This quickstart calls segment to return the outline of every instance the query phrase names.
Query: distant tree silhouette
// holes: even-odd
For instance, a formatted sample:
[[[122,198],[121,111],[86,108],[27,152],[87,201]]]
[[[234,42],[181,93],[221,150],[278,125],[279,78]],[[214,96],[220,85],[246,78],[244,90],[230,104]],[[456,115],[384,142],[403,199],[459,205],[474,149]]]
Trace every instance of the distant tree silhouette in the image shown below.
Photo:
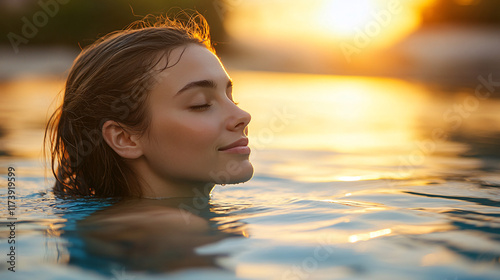
[[[500,25],[500,1],[496,0],[436,0],[436,4],[424,11],[423,16],[423,25],[429,25],[445,23],[479,24],[496,25]]]
[[[171,9],[173,13],[179,10],[174,8],[191,9],[196,10],[205,16],[211,28],[211,35],[215,42],[225,40],[225,34],[222,21],[213,2],[205,0],[145,0],[111,1],[89,0],[82,1],[60,0],[32,0],[16,1],[0,1],[0,44],[11,44],[9,35],[20,40],[25,39],[26,44],[21,43],[20,47],[45,44],[68,45],[76,47],[82,47],[92,43],[99,37],[112,31],[122,29],[132,22],[139,19],[148,14],[164,14]],[[30,29],[30,23],[35,31]]]

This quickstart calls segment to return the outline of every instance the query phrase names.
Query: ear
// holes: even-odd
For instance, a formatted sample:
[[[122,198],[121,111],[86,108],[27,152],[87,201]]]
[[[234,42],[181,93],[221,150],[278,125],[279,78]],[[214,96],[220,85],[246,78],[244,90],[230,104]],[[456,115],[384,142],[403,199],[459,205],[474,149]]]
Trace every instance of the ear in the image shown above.
[[[137,140],[138,136],[131,134],[127,131],[116,121],[109,120],[104,123],[102,130],[102,134],[104,139],[109,146],[119,155],[124,158],[129,159],[135,159],[139,157],[143,154],[141,146]]]

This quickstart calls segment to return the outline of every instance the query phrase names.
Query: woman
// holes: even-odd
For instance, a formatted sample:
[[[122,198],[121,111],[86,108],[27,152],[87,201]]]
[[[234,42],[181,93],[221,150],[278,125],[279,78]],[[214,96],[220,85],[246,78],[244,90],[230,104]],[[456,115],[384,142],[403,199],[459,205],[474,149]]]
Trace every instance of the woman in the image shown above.
[[[70,247],[70,264],[91,268],[109,274],[109,267],[117,263],[130,270],[164,271],[187,267],[214,266],[213,256],[201,256],[195,253],[196,247],[232,236],[241,236],[239,229],[222,232],[214,221],[213,205],[208,202],[208,195],[214,185],[244,182],[253,176],[253,168],[250,162],[247,132],[250,115],[236,106],[232,97],[232,82],[212,48],[205,20],[199,15],[189,19],[187,23],[161,18],[151,25],[143,21],[126,30],[110,34],[83,50],[70,70],[65,89],[63,104],[52,116],[46,130],[46,139],[51,146],[52,170],[56,180],[54,191],[61,196],[120,197],[119,202],[94,213],[76,223],[76,229],[65,228],[64,234],[71,243],[83,245]]]
[[[51,117],[46,130],[46,138],[51,146],[52,168],[56,181],[53,191],[62,196],[132,197],[155,198],[192,197],[199,193],[208,194],[215,184],[227,184],[248,181],[253,176],[253,168],[249,160],[247,126],[251,118],[249,114],[237,107],[232,98],[232,82],[212,48],[206,21],[199,15],[190,18],[186,23],[161,17],[153,24],[148,24],[146,19],[128,29],[110,34],[83,50],[72,66],[66,83],[63,104]]]

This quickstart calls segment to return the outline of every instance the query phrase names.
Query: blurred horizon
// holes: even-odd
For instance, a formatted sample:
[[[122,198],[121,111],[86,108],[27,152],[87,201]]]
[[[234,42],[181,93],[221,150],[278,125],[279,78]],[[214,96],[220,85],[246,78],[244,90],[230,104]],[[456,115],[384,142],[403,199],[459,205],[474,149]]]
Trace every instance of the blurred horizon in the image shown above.
[[[132,0],[126,1],[0,0],[0,164],[4,173],[4,194],[10,206],[10,167],[15,168],[19,229],[18,273],[50,279],[95,279],[101,272],[111,277],[122,266],[122,272],[132,270],[139,257],[153,271],[139,274],[137,279],[167,277],[187,279],[264,279],[281,277],[337,279],[497,279],[500,269],[500,198],[500,0]],[[201,209],[196,198],[183,210],[193,211],[194,217],[208,219],[218,231],[231,234],[228,242],[182,244],[198,238],[181,228],[178,233],[166,224],[153,222],[146,229],[113,215],[100,220],[104,223],[114,220],[108,231],[97,225],[100,236],[77,226],[88,214],[96,212],[100,200],[59,199],[51,190],[54,183],[49,160],[42,152],[46,122],[64,98],[66,76],[79,51],[102,35],[121,29],[148,14],[164,14],[174,7],[197,10],[207,18],[217,53],[234,83],[232,94],[237,105],[251,115],[247,133],[255,176],[246,183],[215,187],[209,201],[211,206]],[[147,200],[155,204],[127,204],[112,213],[165,217],[140,211],[172,206],[177,199]],[[225,130],[235,117],[212,108],[188,120],[188,128],[194,131],[193,122],[209,116],[211,125]],[[84,132],[89,138],[78,142],[79,158],[95,151],[92,144],[102,140],[99,134]],[[185,173],[205,177],[197,167],[178,176],[165,170],[165,180],[185,180]],[[225,177],[236,169],[230,160],[224,170],[217,171],[217,177]],[[134,111],[134,100],[116,96]],[[164,132],[181,140],[176,130]],[[203,92],[209,103],[216,95]],[[191,256],[206,257],[206,261],[190,260]],[[163,114],[158,122],[167,121],[169,114]],[[204,270],[211,263],[218,265],[216,269]],[[203,134],[214,129],[199,129],[201,139]],[[211,141],[222,141],[209,132]],[[243,238],[232,238],[240,230]],[[187,228],[198,228],[198,221]]]
[[[6,35],[0,37],[0,79],[5,79],[30,70],[37,73],[46,67],[63,73],[82,47],[90,44],[100,36],[122,28],[148,14],[163,14],[181,9],[195,9],[205,16],[209,24],[217,52],[228,67],[245,70],[320,74],[393,77],[423,82],[447,88],[475,87],[479,75],[500,74],[500,35],[500,2],[491,0],[363,0],[341,1],[336,0],[288,1],[277,0],[259,1],[218,0],[212,1],[189,0],[108,2],[91,1],[79,2],[55,0],[3,0],[0,4],[1,32]],[[30,29],[29,24],[36,30],[32,38],[28,38]]]
[[[496,94],[500,71],[500,1],[484,0],[356,0],[348,1],[330,0],[291,1],[275,0],[238,1],[234,0],[144,1],[114,2],[51,0],[3,0],[0,4],[2,32],[22,34],[24,21],[42,21],[45,12],[47,19],[25,43],[19,43],[17,54],[6,36],[1,36],[0,53],[0,96],[2,100],[0,118],[6,120],[0,127],[0,154],[34,154],[38,147],[48,114],[53,108],[55,95],[61,92],[66,74],[80,49],[102,35],[128,25],[140,15],[165,13],[175,6],[185,9],[196,8],[207,18],[219,56],[231,75],[239,78],[235,85],[242,84],[234,96],[244,101],[242,107],[256,113],[251,129],[257,133],[267,128],[271,112],[291,100],[289,107],[305,116],[303,124],[287,132],[276,133],[277,147],[297,147],[352,152],[366,146],[381,150],[394,146],[413,145],[414,139],[429,138],[434,127],[453,128],[447,137],[454,142],[465,142],[477,155],[499,155],[497,141],[499,128],[494,114],[500,94]],[[262,99],[272,103],[268,113],[263,111]],[[482,87],[479,94],[473,90]]]

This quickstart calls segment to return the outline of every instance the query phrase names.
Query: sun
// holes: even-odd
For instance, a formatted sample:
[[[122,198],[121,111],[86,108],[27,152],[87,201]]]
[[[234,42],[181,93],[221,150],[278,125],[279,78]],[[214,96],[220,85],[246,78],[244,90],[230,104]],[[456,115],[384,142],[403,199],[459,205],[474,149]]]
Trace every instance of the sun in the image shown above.
[[[421,8],[432,4],[435,0],[407,0],[403,1],[391,0],[317,0],[316,13],[316,24],[318,31],[322,33],[323,38],[332,40],[352,42],[357,38],[364,37],[366,41],[370,41],[370,48],[389,46],[400,40],[419,27],[421,19]]]
[[[299,0],[268,0],[264,1],[236,1],[240,4],[233,6],[224,21],[225,28],[230,35],[248,45],[253,45],[260,48],[264,45],[279,47],[290,44],[316,48],[319,46],[326,51],[342,43],[354,44],[362,38],[367,41],[366,50],[374,50],[390,46],[409,35],[419,27],[421,22],[422,9],[431,6],[436,0],[311,0],[307,1]]]
[[[329,1],[324,1],[319,11],[317,18],[319,22],[317,23],[322,26],[329,29],[337,35],[344,36],[349,36],[354,33],[357,29],[362,28],[371,18],[371,13],[369,13],[375,9],[373,0],[351,0],[347,1],[343,0],[331,0]]]

